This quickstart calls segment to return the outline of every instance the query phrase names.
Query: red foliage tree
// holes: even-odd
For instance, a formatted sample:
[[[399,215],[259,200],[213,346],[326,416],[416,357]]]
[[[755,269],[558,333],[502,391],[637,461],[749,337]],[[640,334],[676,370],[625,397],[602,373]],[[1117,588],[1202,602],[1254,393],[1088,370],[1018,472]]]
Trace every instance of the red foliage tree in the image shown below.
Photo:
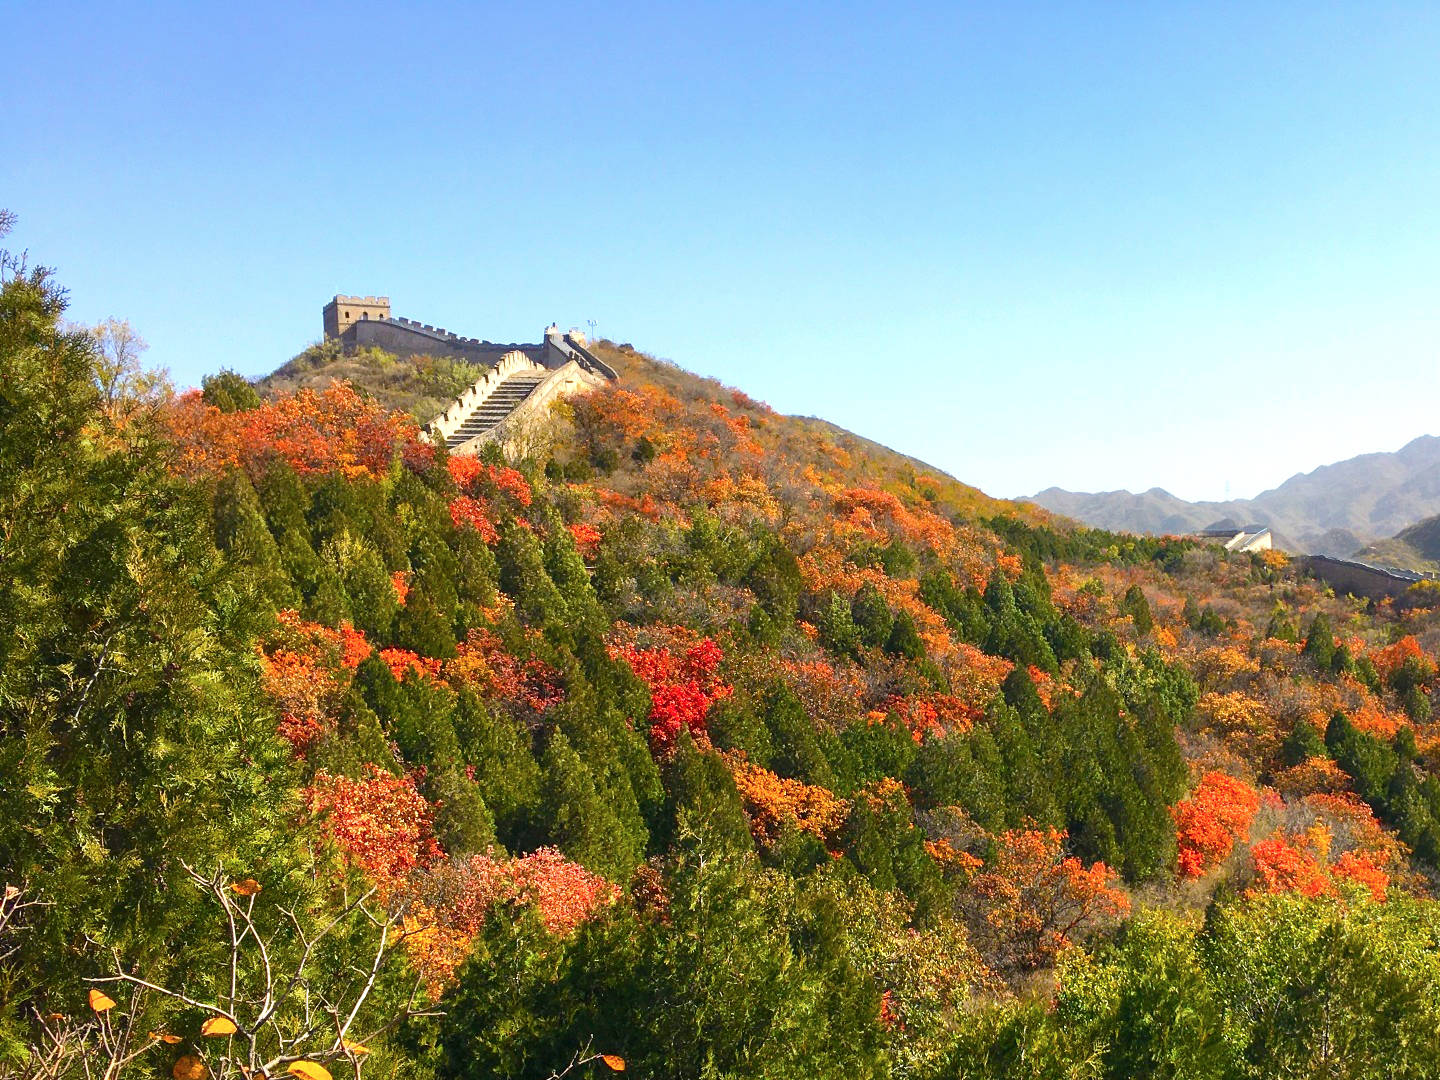
[[[449,510],[452,521],[457,529],[470,529],[476,531],[487,544],[492,544],[498,541],[499,536],[488,501],[467,495],[461,495],[450,501]]]
[[[414,775],[396,777],[372,765],[366,765],[367,776],[361,780],[319,772],[304,794],[310,811],[321,817],[323,831],[378,885],[389,893],[402,885],[414,871],[432,865],[442,854],[433,832],[433,808],[418,791]]]
[[[599,529],[592,525],[583,522],[579,522],[567,526],[582,557],[588,560],[592,560],[598,556],[602,535]]]
[[[482,497],[506,497],[522,508],[529,507],[533,500],[533,491],[522,473],[510,467],[490,465],[473,456],[457,455],[447,459],[447,468],[453,480],[462,493]]]
[[[548,932],[565,937],[621,897],[616,885],[570,861],[554,848],[543,848],[521,858],[507,858],[486,854],[440,864],[414,882],[414,896],[406,926],[409,951],[433,995],[439,993],[453,978],[492,911],[501,906],[533,906]]]
[[[372,651],[363,634],[345,622],[337,630],[301,619],[294,610],[280,611],[278,629],[260,646],[262,687],[273,700],[281,714],[277,729],[300,754],[306,753],[318,738],[333,729],[337,707],[349,686],[355,669]]]
[[[704,638],[691,645],[678,655],[668,647],[638,648],[629,645],[612,648],[612,656],[623,658],[647,685],[651,695],[649,735],[652,751],[657,757],[668,757],[681,730],[688,729],[697,742],[707,747],[710,743],[704,721],[712,703],[731,695],[733,688],[718,678],[718,668],[724,653],[712,639]]]
[[[1248,785],[1217,770],[1206,774],[1191,797],[1176,804],[1171,811],[1176,825],[1179,850],[1178,871],[1181,877],[1198,877],[1227,857],[1236,841],[1247,834],[1259,806],[1259,795]]]

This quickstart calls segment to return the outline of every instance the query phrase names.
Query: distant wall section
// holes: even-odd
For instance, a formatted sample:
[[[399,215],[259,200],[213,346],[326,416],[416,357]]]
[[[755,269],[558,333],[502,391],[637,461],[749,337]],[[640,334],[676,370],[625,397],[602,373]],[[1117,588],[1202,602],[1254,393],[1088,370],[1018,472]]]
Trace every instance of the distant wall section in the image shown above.
[[[371,346],[400,356],[420,355],[454,357],[493,368],[507,353],[519,352],[534,363],[551,370],[557,370],[572,362],[589,372],[609,380],[616,379],[616,372],[588,350],[588,341],[578,330],[562,331],[555,323],[547,328],[540,342],[532,344],[496,343],[457,334],[444,328],[393,315],[388,297],[337,295],[322,308],[325,340],[338,340],[349,350]]]
[[[1318,578],[1330,585],[1335,591],[1368,598],[1398,597],[1412,585],[1423,580],[1434,580],[1435,575],[1375,566],[1367,563],[1317,555],[1303,557],[1306,568]]]

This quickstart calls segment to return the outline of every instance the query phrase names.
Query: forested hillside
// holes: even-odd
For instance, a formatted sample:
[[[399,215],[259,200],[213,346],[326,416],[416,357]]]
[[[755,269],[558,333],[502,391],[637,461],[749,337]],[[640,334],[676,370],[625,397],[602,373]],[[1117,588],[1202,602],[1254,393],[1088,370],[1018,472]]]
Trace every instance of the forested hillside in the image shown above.
[[[1440,623],[1433,589],[1367,608],[1298,575],[1278,553],[1228,557],[1214,547],[1094,531],[1003,501],[820,422],[781,417],[743,394],[624,349],[597,346],[621,381],[556,408],[549,440],[523,459],[450,457],[356,383],[269,394],[226,372],[195,392],[106,401],[96,389],[93,339],[62,324],[63,297],[46,275],[8,259],[0,302],[0,1018],[0,1076],[346,1077],[1118,1077],[1431,1076],[1440,1057],[1439,728],[1430,715]]]

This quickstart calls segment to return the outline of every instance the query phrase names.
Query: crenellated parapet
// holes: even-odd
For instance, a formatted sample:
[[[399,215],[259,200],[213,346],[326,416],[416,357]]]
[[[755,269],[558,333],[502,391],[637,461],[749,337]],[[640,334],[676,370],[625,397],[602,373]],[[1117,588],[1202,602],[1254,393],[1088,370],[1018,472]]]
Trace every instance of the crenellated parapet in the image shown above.
[[[323,309],[324,334],[327,339],[342,338],[357,324],[370,321],[383,322],[391,319],[390,298],[382,296],[353,296],[338,294]]]

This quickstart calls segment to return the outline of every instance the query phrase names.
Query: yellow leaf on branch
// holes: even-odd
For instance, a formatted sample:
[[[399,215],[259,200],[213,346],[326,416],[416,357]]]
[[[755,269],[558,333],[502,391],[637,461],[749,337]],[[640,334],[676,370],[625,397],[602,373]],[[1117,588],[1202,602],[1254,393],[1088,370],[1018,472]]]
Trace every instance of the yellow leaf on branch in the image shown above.
[[[316,1063],[308,1061],[296,1061],[288,1067],[288,1073],[304,1080],[333,1080],[330,1072],[322,1066]]]

